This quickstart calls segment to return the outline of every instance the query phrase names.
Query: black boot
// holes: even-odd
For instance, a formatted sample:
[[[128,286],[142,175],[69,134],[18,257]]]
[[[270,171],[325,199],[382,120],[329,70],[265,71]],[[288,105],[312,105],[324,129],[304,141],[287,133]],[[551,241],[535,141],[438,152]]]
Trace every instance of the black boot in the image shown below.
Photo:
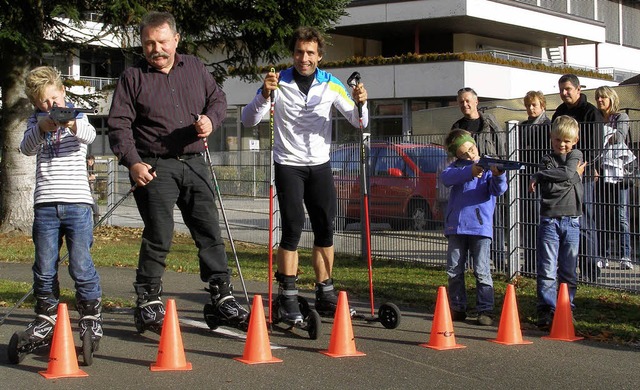
[[[46,295],[48,296],[36,296],[36,302],[35,309],[36,317],[26,328],[25,332],[30,342],[44,341],[52,338],[54,327],[56,323],[57,315],[58,303],[53,296]]]
[[[278,317],[284,322],[291,324],[303,323],[304,317],[301,312],[298,300],[298,290],[295,285],[297,277],[284,275],[276,272],[275,276],[279,284],[278,295],[276,299],[278,310]]]
[[[243,306],[238,303],[232,293],[232,286],[228,281],[222,280],[215,280],[210,282],[208,290],[211,296],[212,312],[207,314],[217,317],[218,320],[222,322],[226,322],[233,325],[247,322],[249,317],[249,313]]]
[[[161,328],[165,314],[165,310],[163,302],[161,301],[162,289],[162,285],[153,285],[146,283],[134,283],[134,287],[137,295],[136,306],[134,314],[134,318],[136,322],[136,327],[140,332],[144,331],[147,327]]]
[[[98,341],[103,335],[101,309],[101,302],[100,298],[95,300],[90,300],[78,302],[76,308],[81,317],[79,321],[80,335],[80,339],[84,340],[85,333],[89,332],[93,341]]]
[[[316,299],[315,304],[315,308],[318,313],[324,316],[334,316],[336,311],[337,307],[338,298],[335,291],[332,278],[315,284]]]

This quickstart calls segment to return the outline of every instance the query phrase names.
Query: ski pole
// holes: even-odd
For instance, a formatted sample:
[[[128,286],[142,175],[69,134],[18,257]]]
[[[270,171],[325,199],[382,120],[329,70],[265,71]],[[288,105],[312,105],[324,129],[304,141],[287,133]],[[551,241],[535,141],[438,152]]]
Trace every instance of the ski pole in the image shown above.
[[[369,134],[364,132],[362,113],[362,103],[356,102],[357,106],[359,118],[359,127],[362,134],[360,159],[361,167],[361,192],[362,196],[363,210],[364,230],[364,240],[362,249],[367,258],[369,282],[369,294],[371,311],[371,315],[374,316],[374,303],[372,266],[370,225],[369,210],[368,180],[367,157],[367,147],[369,143]],[[354,89],[360,84],[361,75],[357,72],[353,72],[351,76],[347,79],[347,84]]]
[[[274,180],[275,172],[273,148],[274,142],[274,121],[275,99],[275,92],[273,89],[270,93],[270,118],[269,122],[270,140],[270,144],[269,148],[270,152],[270,175],[269,198],[269,210],[268,255],[269,259],[268,266],[268,297],[269,313],[268,320],[270,327],[272,324],[272,314],[273,300],[272,296],[273,292],[272,280],[273,270],[273,243],[274,239],[273,234],[274,194],[275,181]],[[270,72],[275,74],[275,68],[271,67]]]
[[[110,217],[117,208],[134,192],[137,187],[137,184],[134,184],[122,198],[111,207],[103,216],[99,221],[94,224],[93,229],[99,227],[106,219]],[[0,321],[0,326],[4,323],[9,316],[35,291],[32,287],[5,315]],[[64,262],[69,256],[68,252],[57,262],[59,263]],[[155,172],[155,167],[153,167],[149,170],[149,174]]]
[[[210,153],[207,138],[203,138],[205,149],[205,153],[212,177],[215,190],[220,206],[221,211],[232,250],[243,290],[249,312],[250,312],[251,308],[246,286],[236,249],[230,228],[228,221],[221,194]],[[200,115],[193,114],[196,123],[200,119]]]

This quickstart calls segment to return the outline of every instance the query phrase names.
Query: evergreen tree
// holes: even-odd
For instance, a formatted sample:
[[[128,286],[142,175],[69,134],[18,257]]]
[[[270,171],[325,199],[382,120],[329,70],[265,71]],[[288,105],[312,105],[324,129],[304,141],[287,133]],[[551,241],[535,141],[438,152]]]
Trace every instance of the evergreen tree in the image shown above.
[[[289,0],[163,0],[148,1],[128,0],[20,0],[0,0],[0,65],[2,101],[0,116],[0,141],[1,151],[0,174],[0,231],[18,230],[29,233],[32,221],[32,200],[35,170],[33,158],[21,155],[18,148],[26,126],[26,120],[33,108],[24,93],[24,79],[31,68],[47,63],[43,59],[46,52],[73,56],[77,49],[91,45],[119,42],[124,51],[136,48],[139,36],[137,25],[143,15],[150,10],[171,12],[175,16],[181,37],[180,52],[201,54],[210,60],[205,61],[218,81],[223,81],[231,69],[254,69],[257,63],[275,63],[288,54],[288,38],[296,27],[304,24],[326,30],[342,16],[349,0],[325,0],[311,1]],[[95,25],[88,36],[81,32]],[[251,78],[251,72],[244,77]]]

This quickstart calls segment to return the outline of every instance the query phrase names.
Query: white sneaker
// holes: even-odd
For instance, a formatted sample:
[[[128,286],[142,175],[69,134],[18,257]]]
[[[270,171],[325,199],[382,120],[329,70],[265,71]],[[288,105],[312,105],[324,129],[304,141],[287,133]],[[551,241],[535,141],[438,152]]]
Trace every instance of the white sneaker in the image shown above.
[[[620,262],[620,268],[623,270],[633,270],[634,268],[633,264],[632,263],[629,258],[623,258]]]

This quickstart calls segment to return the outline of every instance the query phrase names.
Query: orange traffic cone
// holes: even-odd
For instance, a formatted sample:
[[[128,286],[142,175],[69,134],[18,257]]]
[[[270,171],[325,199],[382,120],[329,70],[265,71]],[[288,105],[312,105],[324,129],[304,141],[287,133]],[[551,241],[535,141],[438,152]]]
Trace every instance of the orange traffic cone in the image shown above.
[[[166,312],[162,327],[157,357],[156,363],[151,364],[150,371],[184,371],[193,369],[191,363],[187,362],[184,350],[176,307],[175,299],[167,299]]]
[[[419,346],[440,350],[456,349],[461,348],[466,348],[466,346],[457,344],[456,343],[454,331],[451,316],[446,288],[442,286],[438,288],[438,293],[436,302],[436,306],[429,343],[421,344]]]
[[[497,337],[496,339],[492,339],[489,341],[507,345],[514,345],[533,344],[529,341],[523,340],[522,333],[520,327],[519,313],[518,312],[515,292],[515,288],[513,284],[508,284],[499,325]]]
[[[54,330],[47,370],[38,372],[47,379],[52,379],[70,377],[88,377],[87,373],[79,369],[77,357],[66,303],[60,303],[58,306],[57,319]]]
[[[551,328],[550,335],[541,338],[562,341],[575,341],[584,339],[585,338],[575,336],[575,332],[572,313],[567,284],[565,283],[561,283],[554,316]]]
[[[352,325],[347,295],[346,291],[339,291],[337,309],[335,313],[331,336],[329,345],[329,349],[320,352],[331,357],[346,357],[365,356],[366,354],[356,350],[355,341]]]
[[[234,358],[234,359],[247,364],[273,363],[282,362],[282,360],[272,356],[266,323],[263,305],[261,295],[255,295],[250,316],[248,329],[243,356]]]

